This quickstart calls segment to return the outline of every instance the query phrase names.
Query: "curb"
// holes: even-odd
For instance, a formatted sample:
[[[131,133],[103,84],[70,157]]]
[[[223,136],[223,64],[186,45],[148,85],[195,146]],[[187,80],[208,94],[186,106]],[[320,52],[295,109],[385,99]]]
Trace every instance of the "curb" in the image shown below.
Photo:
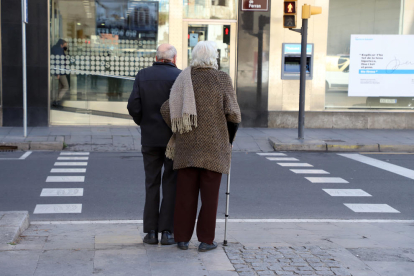
[[[9,211],[7,212],[0,212],[0,246],[3,246],[12,243],[16,242],[22,232],[26,230],[29,226],[29,215],[28,211]]]
[[[27,151],[30,150],[62,150],[63,148],[63,142],[2,142],[1,141],[0,146],[17,146],[17,150]]]
[[[302,151],[337,152],[401,152],[414,152],[414,144],[396,145],[367,144],[352,143],[346,142],[339,144],[335,143],[331,143],[319,140],[306,140],[306,139],[302,141],[293,139],[289,142],[282,142],[273,136],[268,139],[270,144],[275,151]]]

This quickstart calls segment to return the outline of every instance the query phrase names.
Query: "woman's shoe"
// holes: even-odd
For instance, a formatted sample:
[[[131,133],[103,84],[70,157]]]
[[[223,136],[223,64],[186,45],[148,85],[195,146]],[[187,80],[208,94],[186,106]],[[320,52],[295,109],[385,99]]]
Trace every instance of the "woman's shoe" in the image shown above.
[[[177,247],[181,249],[182,250],[188,250],[189,244],[189,242],[178,242],[177,245]]]
[[[217,243],[213,241],[213,243],[212,244],[208,244],[203,242],[201,242],[198,248],[199,253],[200,252],[204,252],[212,250],[217,248]]]

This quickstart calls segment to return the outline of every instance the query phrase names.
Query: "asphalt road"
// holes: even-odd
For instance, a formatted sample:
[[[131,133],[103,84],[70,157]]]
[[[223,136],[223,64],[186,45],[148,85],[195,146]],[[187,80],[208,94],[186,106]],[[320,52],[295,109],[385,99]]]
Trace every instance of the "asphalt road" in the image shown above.
[[[414,178],[409,178],[410,172],[414,173],[414,154],[365,154],[359,155],[386,162],[385,168],[380,168],[332,153],[286,152],[286,156],[273,156],[295,158],[300,161],[272,161],[255,153],[243,153],[237,152],[233,154],[230,205],[230,218],[265,219],[414,219]],[[65,166],[58,167],[54,165],[58,157],[62,157],[59,152],[34,152],[24,160],[12,160],[4,158],[18,158],[24,153],[20,152],[5,153],[0,151],[0,211],[29,210],[31,220],[108,220],[141,219],[144,205],[144,175],[142,155],[138,152],[124,153],[107,153],[91,152],[87,161],[75,162],[88,162],[86,166],[69,167]],[[38,204],[82,204],[82,213],[68,214],[32,214]],[[353,211],[343,204],[386,204],[400,213],[369,213]],[[84,188],[84,196],[40,196],[43,188]],[[360,189],[372,196],[356,197],[331,196],[322,189]],[[46,182],[47,176],[85,176],[85,181],[77,183],[63,182]],[[304,177],[331,177],[340,178],[350,183],[312,183]],[[224,218],[226,179],[223,175],[218,214],[218,218]],[[289,169],[313,169],[324,170],[330,173],[325,175],[299,174],[294,173]],[[51,173],[51,168],[86,168],[86,173]],[[284,167],[277,164],[283,162],[312,164],[314,167]],[[400,170],[400,166],[406,168],[404,177],[391,171]],[[75,160],[62,161],[57,162],[70,162]]]

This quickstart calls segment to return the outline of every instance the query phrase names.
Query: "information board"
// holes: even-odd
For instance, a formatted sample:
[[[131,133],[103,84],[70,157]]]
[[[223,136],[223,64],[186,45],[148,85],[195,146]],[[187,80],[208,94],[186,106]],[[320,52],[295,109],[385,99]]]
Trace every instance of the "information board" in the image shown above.
[[[243,0],[242,9],[244,11],[268,11],[268,0]]]
[[[414,35],[351,35],[350,71],[349,78],[349,96],[382,97],[414,97]]]

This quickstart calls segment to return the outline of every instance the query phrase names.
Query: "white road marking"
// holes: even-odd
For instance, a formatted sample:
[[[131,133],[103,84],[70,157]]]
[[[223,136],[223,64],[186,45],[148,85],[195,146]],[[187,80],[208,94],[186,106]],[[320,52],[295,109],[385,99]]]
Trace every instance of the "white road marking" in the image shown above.
[[[53,168],[51,171],[51,173],[86,173],[86,168],[65,168],[59,169],[57,168]]]
[[[414,223],[414,220],[380,220],[359,219],[361,220],[353,219],[348,220],[334,219],[229,219],[228,222],[233,223],[401,223],[410,224]],[[144,220],[103,220],[81,221],[78,220],[74,221],[31,221],[30,224],[37,225],[49,225],[84,224],[142,224]],[[223,219],[217,219],[216,222],[220,223],[224,223],[226,221]]]
[[[32,154],[32,151],[28,151],[25,153],[20,157],[18,158],[0,158],[0,160],[25,160],[28,156]]]
[[[341,178],[337,177],[304,177],[308,180],[313,183],[349,183],[349,182]]]
[[[60,155],[90,155],[90,153],[88,152],[61,152]]]
[[[258,155],[263,156],[286,156],[286,154],[282,153],[257,153]]]
[[[382,161],[369,157],[358,154],[338,154],[338,155],[369,165],[396,174],[412,179],[414,179],[414,170],[412,170],[399,166]]]
[[[60,189],[44,188],[41,193],[40,195],[41,197],[58,196],[83,196],[84,189],[82,188],[72,188]]]
[[[313,165],[306,163],[276,163],[279,165],[283,167],[313,167]]]
[[[54,166],[87,166],[88,162],[55,162]]]
[[[89,157],[58,157],[57,161],[58,160],[89,160]]]
[[[336,197],[371,197],[372,195],[360,189],[322,189],[331,196]]]
[[[18,159],[23,160],[25,159],[32,154],[32,151],[29,151],[25,153]]]
[[[46,180],[46,182],[84,182],[85,180],[85,176],[48,176]]]
[[[399,211],[393,208],[386,204],[348,204],[344,203],[345,207],[346,206],[353,211],[359,213],[359,212],[366,213],[400,213]]]
[[[293,172],[297,174],[330,174],[330,173],[323,170],[317,170],[301,169],[289,169]]]
[[[290,157],[266,157],[268,160],[273,161],[299,161],[298,159]]]
[[[37,204],[33,213],[36,214],[44,214],[65,213],[81,213],[82,211],[82,204]]]

